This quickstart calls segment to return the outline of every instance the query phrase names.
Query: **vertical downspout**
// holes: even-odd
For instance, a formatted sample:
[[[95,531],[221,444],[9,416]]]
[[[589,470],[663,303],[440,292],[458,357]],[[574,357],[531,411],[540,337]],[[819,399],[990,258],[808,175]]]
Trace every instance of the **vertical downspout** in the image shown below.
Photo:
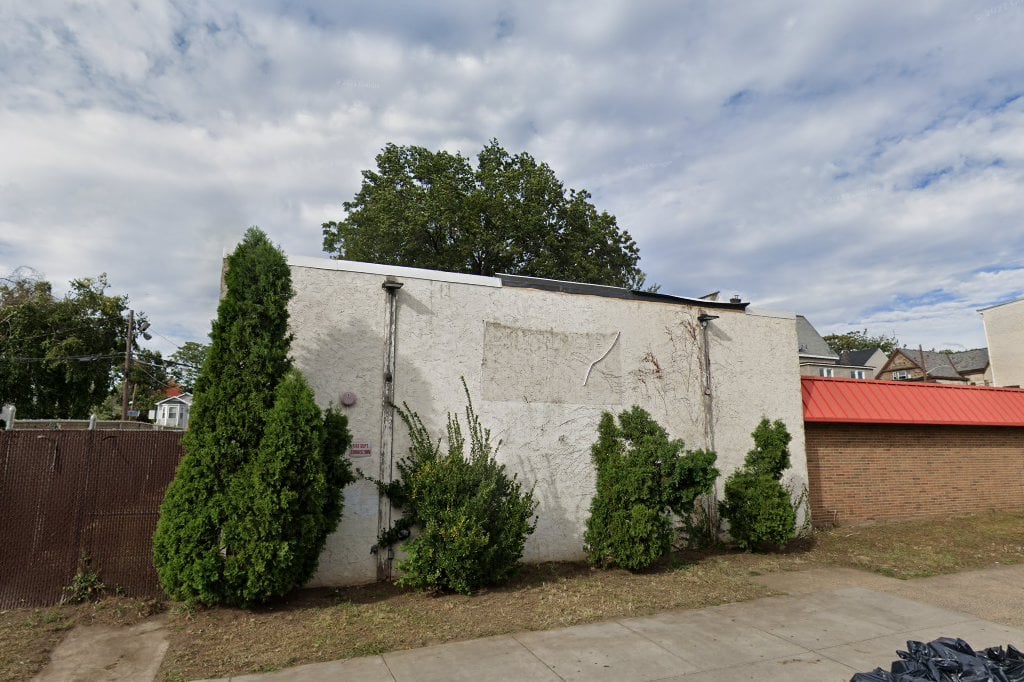
[[[713,390],[708,325],[710,321],[719,317],[702,311],[697,317],[702,331],[702,339],[704,359],[704,373],[705,382],[703,388],[705,449],[711,452],[716,452],[715,445],[714,413],[713,406]],[[713,491],[702,501],[707,524],[707,530],[715,536],[706,539],[710,540],[717,540],[721,531],[718,515],[718,484],[716,480]]]
[[[380,461],[379,480],[386,485],[392,481],[393,469],[394,387],[396,356],[397,318],[397,294],[403,283],[392,276],[387,276],[381,286],[386,294],[386,327],[383,364],[382,412],[380,442]],[[383,547],[377,553],[377,578],[379,580],[390,580],[394,552],[391,546],[385,552]],[[378,534],[391,528],[391,502],[385,494],[379,494],[378,515]]]
[[[702,332],[702,341],[704,357],[704,373],[705,382],[703,388],[705,449],[715,452],[715,441],[713,421],[714,417],[713,406],[713,390],[710,351],[708,331],[708,325],[711,320],[718,319],[718,316],[702,313],[698,317]]]

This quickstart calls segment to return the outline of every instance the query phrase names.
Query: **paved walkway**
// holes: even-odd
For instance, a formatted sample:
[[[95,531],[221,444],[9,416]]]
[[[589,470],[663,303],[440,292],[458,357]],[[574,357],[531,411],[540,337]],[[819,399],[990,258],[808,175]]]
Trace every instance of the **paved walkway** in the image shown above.
[[[888,666],[908,640],[929,641],[941,636],[960,637],[979,648],[1010,643],[1024,647],[1024,629],[984,618],[984,610],[994,607],[1013,618],[1024,618],[1024,565],[913,581],[900,581],[855,571],[828,569],[763,576],[764,582],[791,594],[697,610],[672,612],[546,631],[521,633],[292,668],[272,673],[224,678],[236,682],[346,681],[372,682],[613,680],[617,682],[775,680],[819,682],[848,681],[854,673]],[[915,600],[896,594],[902,590],[915,593]],[[950,608],[943,602],[952,602],[961,609]]]
[[[908,640],[929,641],[941,636],[961,637],[977,648],[1011,643],[1024,649],[1024,569],[1024,565],[906,581],[848,569],[831,568],[763,575],[755,579],[787,595],[697,610],[666,612],[643,618],[631,618],[548,631],[530,632],[459,642],[354,659],[301,666],[272,673],[224,678],[236,682],[346,681],[369,682],[613,680],[619,682],[674,680],[686,682],[747,680],[801,682],[848,681],[854,673],[888,666]],[[131,628],[83,628],[74,630],[54,652],[51,663],[36,679],[89,681],[152,680],[167,647],[166,631],[159,619]]]

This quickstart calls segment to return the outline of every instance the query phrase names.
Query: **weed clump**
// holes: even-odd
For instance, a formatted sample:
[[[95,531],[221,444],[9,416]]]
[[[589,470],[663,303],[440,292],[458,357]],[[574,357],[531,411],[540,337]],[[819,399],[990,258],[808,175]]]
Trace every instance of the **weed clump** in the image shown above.
[[[411,441],[409,455],[397,463],[401,477],[390,484],[377,484],[404,516],[379,538],[379,546],[389,546],[402,540],[407,557],[399,563],[399,585],[422,589],[471,593],[482,587],[504,582],[517,570],[527,537],[535,528],[536,503],[531,490],[523,490],[522,484],[495,460],[499,445],[491,445],[489,430],[482,427],[463,380],[467,401],[466,414],[468,446],[458,417],[449,413],[447,428],[448,450],[443,453],[440,440],[434,440],[418,415],[405,406],[398,411],[409,430]]]

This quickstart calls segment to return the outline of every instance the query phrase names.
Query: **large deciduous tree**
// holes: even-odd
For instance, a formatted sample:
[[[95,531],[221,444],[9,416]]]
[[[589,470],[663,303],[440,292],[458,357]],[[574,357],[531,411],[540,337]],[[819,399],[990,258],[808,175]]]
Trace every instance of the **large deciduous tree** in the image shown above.
[[[483,275],[505,273],[585,282],[638,289],[644,286],[645,275],[639,268],[639,249],[627,231],[618,228],[615,217],[594,207],[586,190],[566,189],[550,167],[524,152],[512,156],[494,139],[479,153],[475,170],[464,156],[415,146],[386,145],[376,159],[378,169],[364,171],[361,189],[352,200],[344,203],[347,219],[323,223],[323,251],[339,258]]]
[[[167,374],[185,391],[191,393],[195,390],[195,385],[202,367],[206,359],[209,349],[208,345],[197,342],[190,341],[185,343],[169,356],[166,365]]]
[[[315,403],[310,389],[289,361],[288,302],[292,294],[290,272],[282,252],[257,228],[251,228],[227,261],[224,293],[212,328],[209,355],[196,382],[189,430],[184,438],[185,456],[165,498],[154,539],[154,562],[164,588],[172,597],[190,602],[248,605],[279,596],[310,579],[327,534],[334,528],[341,514],[341,488],[353,479],[347,461],[341,459],[349,438],[344,417],[329,410],[325,417]]]
[[[880,349],[887,355],[891,355],[897,348],[899,343],[895,335],[887,336],[883,334],[875,336],[869,335],[867,329],[862,330],[854,330],[844,333],[827,335],[823,337],[826,342],[837,353],[845,351]]]
[[[125,345],[127,297],[107,295],[109,284],[104,274],[94,278],[75,279],[65,297],[54,296],[50,282],[34,276],[17,276],[0,280],[0,404],[13,403],[20,418],[84,418],[111,393],[117,367],[123,365]]]

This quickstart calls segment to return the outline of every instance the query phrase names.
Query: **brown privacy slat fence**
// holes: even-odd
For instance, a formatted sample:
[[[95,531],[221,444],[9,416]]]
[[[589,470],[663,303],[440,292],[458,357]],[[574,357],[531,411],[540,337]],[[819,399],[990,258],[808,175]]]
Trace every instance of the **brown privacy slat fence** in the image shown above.
[[[0,431],[0,608],[57,604],[78,570],[81,557],[87,557],[91,568],[110,589],[118,588],[128,596],[149,596],[161,594],[152,560],[152,538],[163,497],[181,458],[181,432],[105,431],[12,431]]]

